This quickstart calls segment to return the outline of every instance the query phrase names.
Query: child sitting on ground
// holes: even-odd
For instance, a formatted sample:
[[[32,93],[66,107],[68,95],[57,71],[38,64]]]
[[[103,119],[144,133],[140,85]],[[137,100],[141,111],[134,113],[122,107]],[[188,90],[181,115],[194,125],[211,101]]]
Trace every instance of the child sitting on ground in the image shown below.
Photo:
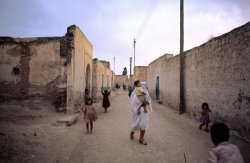
[[[141,86],[141,82],[138,80],[134,82],[134,84],[136,88],[135,92],[137,97],[142,103],[141,107],[142,105],[144,109],[145,114],[147,111],[146,106],[148,103],[148,101],[147,101],[145,96],[146,94],[145,88],[144,90]],[[138,107],[138,114],[140,113],[140,109]]]
[[[86,123],[86,127],[87,131],[86,134],[90,134],[88,133],[92,134],[93,124],[93,120],[94,122],[97,118],[97,114],[94,108],[92,99],[90,98],[89,97],[86,101],[86,104],[84,112],[84,118]],[[90,133],[89,130],[89,122],[91,127]]]
[[[215,147],[210,150],[209,155],[208,162],[211,163],[244,163],[244,161],[239,149],[238,148],[237,146],[232,144],[228,142],[229,138],[229,129],[227,125],[223,123],[216,123],[212,125],[211,130],[211,138],[213,142],[215,145]]]
[[[203,103],[202,106],[202,111],[200,112],[201,114],[201,118],[200,119],[201,125],[200,123],[199,129],[201,129],[203,125],[206,125],[206,127],[205,131],[209,132],[207,131],[209,131],[208,128],[208,123],[210,122],[209,117],[209,112],[212,112],[209,107],[207,103]]]

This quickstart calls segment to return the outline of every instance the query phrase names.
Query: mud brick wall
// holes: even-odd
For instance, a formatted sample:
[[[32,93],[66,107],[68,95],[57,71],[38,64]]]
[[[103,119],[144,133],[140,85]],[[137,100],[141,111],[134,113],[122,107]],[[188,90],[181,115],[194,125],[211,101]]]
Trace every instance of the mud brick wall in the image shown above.
[[[66,57],[60,57],[60,37],[42,38],[20,38],[0,37],[0,58],[1,56],[0,64],[0,68],[1,72],[0,77],[0,85],[2,89],[0,91],[0,95],[2,99],[6,99],[11,98],[20,99],[27,98],[32,96],[53,97],[57,96],[58,88],[59,87],[64,84],[66,85],[66,80],[65,67]]]
[[[126,81],[128,78],[128,76],[126,75],[116,75],[115,78],[115,87],[117,83],[120,87],[122,87],[124,83],[126,86]]]
[[[128,76],[126,75],[115,75],[115,80],[114,84],[116,84],[113,86],[116,86],[117,83],[120,87],[121,89],[124,83],[124,86],[125,84],[127,89],[129,85],[130,86],[133,87],[134,85],[134,77],[132,74],[128,79]]]
[[[210,117],[214,121],[223,121],[230,125],[231,128],[239,131],[241,135],[246,136],[250,139],[250,23],[245,24],[245,25],[235,29],[219,37],[215,38],[196,48],[190,50],[185,53],[185,67],[184,72],[186,108],[188,112],[198,118],[202,102],[208,102],[213,112]]]
[[[115,87],[115,74],[112,70],[111,73],[112,73],[111,82],[111,86],[113,90]]]
[[[114,83],[114,78],[115,74],[111,71],[110,64],[109,62],[101,60],[99,60],[96,58],[94,59],[93,60],[93,73],[92,77],[93,85],[92,93],[93,101],[96,102],[102,100],[101,87],[108,87],[112,88],[112,84]]]
[[[146,81],[147,81],[147,66],[135,66],[135,70],[134,77],[135,80]]]
[[[93,47],[91,43],[89,42],[87,38],[80,29],[80,28],[74,25],[68,27],[66,37],[70,38],[67,43],[69,47],[69,48],[68,52],[72,55],[70,60],[67,64],[67,112],[70,114],[76,112],[78,112],[80,108],[84,103],[84,98],[85,90],[87,87],[90,91],[90,96],[92,93],[92,65],[93,51]]]
[[[110,64],[109,62],[104,60],[100,60],[100,61],[105,67],[105,72],[106,70],[105,76],[106,80],[104,80],[104,85],[103,86],[107,87],[111,87],[112,81],[112,73],[111,69]]]
[[[184,77],[185,99],[186,109],[187,113],[199,118],[200,114],[201,104],[206,101],[210,106],[212,110],[211,119],[213,122],[220,121],[227,123],[232,130],[237,130],[240,135],[250,140],[250,58],[250,21],[244,25],[229,32],[221,36],[214,38],[200,46],[184,52],[185,59],[184,64]],[[169,58],[165,55],[149,64],[147,72],[147,78],[149,91],[154,100],[155,96],[156,84],[156,76],[159,76],[160,82],[160,99],[163,103],[171,106],[177,110],[179,107],[179,55]]]
[[[102,99],[101,88],[102,87],[106,87],[107,85],[107,67],[100,61],[96,58],[94,59],[93,60],[93,74],[92,78],[93,80],[93,84],[92,95],[94,102],[96,102]]]
[[[147,82],[148,90],[152,99],[156,99],[156,91],[157,77],[159,77],[159,100],[163,102],[165,104],[172,107],[177,109],[179,105],[179,56],[175,56],[174,58],[172,54],[165,54],[156,60],[150,63],[147,70]]]
[[[29,49],[26,43],[20,43],[16,41],[12,38],[6,38],[8,37],[4,38],[0,38],[0,89],[0,99],[3,100],[10,98],[19,98],[17,99],[27,98],[29,94],[29,62],[30,58],[29,53]]]

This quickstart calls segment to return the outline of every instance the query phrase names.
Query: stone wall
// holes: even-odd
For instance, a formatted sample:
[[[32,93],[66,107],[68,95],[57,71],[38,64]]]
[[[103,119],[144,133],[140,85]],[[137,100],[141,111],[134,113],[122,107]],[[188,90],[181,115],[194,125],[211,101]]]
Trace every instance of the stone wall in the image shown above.
[[[133,87],[134,87],[134,83],[135,79],[134,80],[134,75],[131,75],[125,82],[125,84],[128,88],[128,86]]]
[[[92,91],[92,67],[93,47],[82,32],[77,26],[73,25],[73,26],[68,27],[66,35],[62,37],[27,38],[22,38],[0,37],[0,68],[1,72],[0,77],[0,85],[2,89],[0,91],[0,99],[4,100],[10,98],[27,98],[32,96],[49,97],[54,99],[58,106],[64,106],[67,102],[67,112],[72,113],[77,112],[84,103],[84,93],[86,88]]]
[[[60,40],[55,40],[45,43],[37,44],[33,44],[29,46],[30,50],[30,54],[29,69],[30,67],[29,76],[29,94],[30,96],[38,94],[43,95],[47,94],[52,95],[57,94],[58,90],[59,84],[66,84],[66,68],[64,64],[65,64],[66,58],[60,56]]]
[[[93,87],[92,91],[93,95],[93,101],[96,102],[102,100],[101,87],[110,87],[110,89],[112,89],[114,84],[115,75],[113,71],[111,71],[110,64],[109,62],[101,60],[99,60],[97,58],[93,59]]]
[[[174,58],[172,54],[165,54],[156,60],[150,63],[148,67],[147,74],[147,82],[148,90],[150,94],[152,99],[156,100],[156,85],[157,77],[159,77],[159,101],[161,101],[166,104],[174,108],[178,108],[179,104],[179,56],[175,56]]]
[[[105,66],[106,70],[106,72],[104,74],[104,85],[102,86],[106,87],[110,87],[111,89],[112,77],[112,73],[111,69],[110,64],[108,61],[100,60],[101,63]]]
[[[111,74],[112,72],[111,82],[111,86],[113,90],[115,87],[115,74],[112,70]]]
[[[147,66],[135,66],[134,71],[135,72],[134,75],[134,79],[137,80],[143,81],[147,81]]]
[[[116,75],[115,78],[115,87],[117,84],[121,87],[124,85],[122,84],[126,84],[126,79],[127,81],[128,77],[127,75]]]
[[[227,122],[231,128],[238,130],[242,134],[250,138],[250,60],[250,23],[247,24],[221,36],[213,39],[206,43],[198,47],[186,52],[185,67],[184,73],[186,106],[189,113],[199,118],[199,112],[201,107],[201,103],[207,101],[213,111],[211,115],[212,119]]]
[[[202,103],[207,102],[210,106],[212,110],[211,119],[213,121],[221,121],[225,122],[233,129],[238,131],[243,136],[250,138],[250,88],[249,86],[250,76],[250,22],[221,36],[214,38],[202,45],[185,52],[184,77],[185,97],[186,111],[190,114],[198,118]],[[149,90],[152,97],[155,97],[156,85],[156,76],[159,76],[160,82],[160,99],[163,103],[171,106],[176,109],[178,109],[179,101],[179,55],[177,56],[168,58],[163,56],[149,64],[147,76]]]
[[[101,87],[106,86],[107,82],[106,83],[107,79],[107,69],[105,65],[100,61],[96,58],[94,59],[93,60],[93,84],[92,95],[94,102],[96,102],[102,99],[101,88]]]
[[[1,88],[0,95],[2,99],[14,98],[17,99],[27,98],[31,96],[53,97],[57,96],[59,85],[65,81],[66,81],[65,67],[64,65],[65,61],[65,57],[60,57],[60,39],[62,39],[58,37],[38,38],[19,38],[1,37],[0,40],[0,69],[1,73],[0,76],[0,84]]]
[[[68,27],[67,34],[65,35],[72,38],[68,44],[72,44],[70,49],[71,59],[71,60],[67,67],[69,67],[67,71],[68,86],[67,91],[67,112],[70,113],[77,112],[84,103],[84,97],[85,89],[88,88],[86,89],[92,90],[92,63],[93,51],[93,47],[86,37],[82,32],[77,26],[73,25],[73,26]]]
[[[133,87],[134,79],[132,74],[129,79],[127,75],[115,75],[115,87],[117,83],[120,87],[121,89],[124,83],[124,86],[125,84],[127,89],[129,85],[130,86]]]

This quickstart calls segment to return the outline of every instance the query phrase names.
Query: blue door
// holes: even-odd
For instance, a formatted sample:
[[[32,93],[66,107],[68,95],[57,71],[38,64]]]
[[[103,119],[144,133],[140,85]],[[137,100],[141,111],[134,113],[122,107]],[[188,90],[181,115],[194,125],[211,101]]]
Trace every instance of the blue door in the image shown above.
[[[156,100],[159,100],[159,76],[157,76],[156,79]]]

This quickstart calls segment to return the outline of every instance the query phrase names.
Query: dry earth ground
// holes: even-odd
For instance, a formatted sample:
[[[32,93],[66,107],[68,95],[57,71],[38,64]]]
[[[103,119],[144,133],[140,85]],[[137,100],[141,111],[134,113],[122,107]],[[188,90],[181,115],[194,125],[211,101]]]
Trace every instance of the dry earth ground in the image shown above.
[[[134,163],[144,162],[153,163],[157,162],[164,163],[184,163],[184,156],[187,163],[201,163],[206,162],[208,152],[214,145],[210,142],[210,134],[198,129],[199,123],[195,119],[185,114],[180,116],[176,111],[165,106],[153,102],[153,112],[150,116],[150,123],[149,130],[146,132],[145,139],[148,143],[147,147],[138,143],[139,132],[137,132],[133,141],[129,140],[129,135],[131,123],[130,106],[130,100],[126,92],[120,90],[112,93],[113,95],[108,113],[104,114],[100,104],[95,104],[98,114],[98,119],[94,124],[94,132],[90,135],[85,134],[86,130],[83,118],[83,114],[80,114],[79,119],[76,123],[69,127],[63,124],[57,123],[56,120],[66,116],[64,113],[56,113],[54,107],[50,102],[39,99],[35,99],[22,101],[15,101],[5,102],[0,104],[0,162],[66,162],[90,162],[105,163],[114,162],[125,163],[129,162]],[[249,154],[250,148],[249,144],[233,136],[230,141],[231,141],[239,146],[246,162],[250,162],[250,158]]]

